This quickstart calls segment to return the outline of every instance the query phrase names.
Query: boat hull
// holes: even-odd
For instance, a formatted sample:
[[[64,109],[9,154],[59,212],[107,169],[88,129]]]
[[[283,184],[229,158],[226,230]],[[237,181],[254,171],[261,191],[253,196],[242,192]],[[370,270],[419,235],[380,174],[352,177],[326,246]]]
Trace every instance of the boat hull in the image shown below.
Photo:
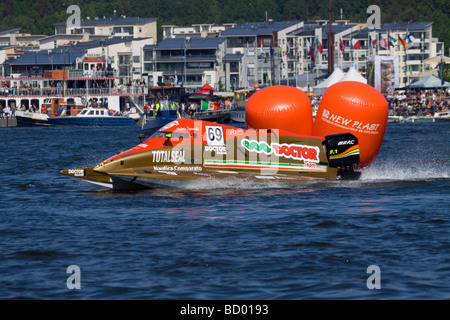
[[[46,114],[36,113],[26,112],[20,111],[16,111],[16,116],[17,126],[20,127],[33,127],[52,126],[52,124],[48,121],[48,117]]]
[[[357,138],[350,133],[336,134],[323,137],[304,136],[280,130],[246,130],[199,120],[181,119],[172,122],[161,128],[154,135],[132,149],[112,157],[93,167],[62,170],[61,174],[84,179],[87,181],[115,189],[135,187],[178,187],[183,188],[202,184],[206,181],[212,181],[220,186],[223,179],[234,179],[258,182],[276,181],[285,182],[296,182],[322,180],[357,179],[360,173],[355,170],[359,164],[359,146]]]
[[[59,126],[83,126],[81,127],[90,126],[96,127],[103,126],[131,126],[136,125],[136,121],[134,119],[126,117],[117,117],[113,116],[107,117],[91,117],[71,116],[66,117],[61,117],[49,118],[48,122],[52,125]]]

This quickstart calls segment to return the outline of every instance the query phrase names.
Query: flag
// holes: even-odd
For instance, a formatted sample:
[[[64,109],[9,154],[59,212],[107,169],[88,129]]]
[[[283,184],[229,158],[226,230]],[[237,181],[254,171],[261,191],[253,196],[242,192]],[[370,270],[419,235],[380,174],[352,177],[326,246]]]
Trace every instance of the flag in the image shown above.
[[[394,43],[398,40],[396,39],[394,39],[396,38],[391,35],[389,35],[389,39]]]
[[[261,43],[261,52],[263,58],[264,56],[265,58],[266,54],[264,50],[262,42]]]
[[[270,56],[273,56],[274,54],[274,50],[272,46],[270,46]]]
[[[372,39],[371,35],[369,35],[369,46],[372,48],[374,48],[374,43]]]
[[[174,79],[174,83],[177,84],[178,84],[178,80],[177,71],[175,71]]]
[[[360,42],[352,37],[351,38],[351,43],[354,49],[356,50],[360,48]]]
[[[306,39],[307,43],[307,50],[310,56],[312,61],[316,60],[315,59],[314,55],[313,50],[308,40],[309,39]]]
[[[342,41],[342,38],[340,38],[340,46],[339,44],[340,50],[342,53],[343,55],[345,53],[345,49]]]
[[[387,41],[388,47],[390,46],[394,46],[394,44],[397,40],[388,33],[387,36]]]
[[[288,55],[290,50],[289,44],[287,42],[286,44],[286,55]]]
[[[408,43],[413,43],[415,39],[414,36],[407,31],[407,35],[406,36],[408,40]]]
[[[209,102],[207,101],[202,100],[201,103],[201,107],[202,111],[204,110],[208,110],[209,108]]]
[[[321,55],[323,52],[323,47],[319,40],[320,39],[316,39],[317,44],[318,48],[318,49]]]
[[[281,51],[282,51],[280,46],[279,48],[278,46],[278,56],[281,57]]]
[[[381,36],[383,35],[379,34],[379,43],[380,47],[381,47],[387,50],[388,48],[388,46],[386,40]]]
[[[186,56],[187,49],[187,45],[185,40],[184,42],[184,53]]]
[[[403,39],[402,39],[400,35],[398,35],[398,41],[402,44],[406,51],[407,48],[407,45]]]

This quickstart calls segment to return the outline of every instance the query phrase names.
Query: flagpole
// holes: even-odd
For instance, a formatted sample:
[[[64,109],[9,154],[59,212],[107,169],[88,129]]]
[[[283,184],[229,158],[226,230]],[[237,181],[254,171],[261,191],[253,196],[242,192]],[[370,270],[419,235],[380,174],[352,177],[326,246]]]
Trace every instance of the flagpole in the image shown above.
[[[184,67],[183,82],[185,87],[187,86],[186,77],[186,62],[187,56],[186,58],[187,53],[187,49],[186,38],[184,41],[185,48],[184,46]]]
[[[294,72],[295,76],[295,84],[297,88],[298,85],[297,79],[298,67],[298,43],[296,43],[295,50],[295,74]],[[298,38],[296,38],[297,40],[298,42]]]
[[[379,48],[379,43],[380,41],[378,32],[376,30],[376,46],[375,51],[376,49],[375,56],[379,55],[378,54]]]
[[[334,47],[334,35],[332,32],[332,0],[329,0],[329,28],[327,45],[328,49],[328,71],[330,75],[334,70],[334,56],[335,52]]]
[[[354,59],[353,46],[352,29],[351,32],[351,36],[350,45],[351,49],[352,67],[354,64]]]
[[[257,35],[255,35],[254,50],[255,60],[255,64],[254,73],[255,71],[254,80],[254,85],[257,85],[258,83],[258,63],[257,46]]]
[[[408,56],[407,53],[407,49],[406,47],[405,50],[405,60],[406,68],[405,68],[407,71],[407,83],[409,87],[410,85],[410,74],[411,72],[407,64],[408,58],[407,60]],[[407,28],[406,32],[404,42],[405,40],[405,44],[408,37],[408,34],[409,32]],[[405,46],[407,47],[407,45]]]
[[[272,35],[272,40],[271,44],[269,48],[270,60],[270,66],[271,70],[270,81],[270,85],[271,87],[274,83],[274,64],[274,58],[273,51],[274,53],[273,46],[274,42],[273,33]]]
[[[307,68],[307,73],[306,71],[307,75],[307,93],[309,93],[309,61],[308,56],[309,52],[308,51],[306,56]]]

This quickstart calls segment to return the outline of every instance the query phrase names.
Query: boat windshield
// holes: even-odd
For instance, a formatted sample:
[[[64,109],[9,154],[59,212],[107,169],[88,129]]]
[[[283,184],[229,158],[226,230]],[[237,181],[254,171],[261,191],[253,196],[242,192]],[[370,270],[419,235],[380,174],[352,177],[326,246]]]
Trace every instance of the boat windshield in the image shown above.
[[[190,137],[191,136],[187,133],[171,132],[157,131],[149,138],[165,138],[169,137],[166,135],[170,135],[170,138],[178,139],[181,138],[185,139]]]

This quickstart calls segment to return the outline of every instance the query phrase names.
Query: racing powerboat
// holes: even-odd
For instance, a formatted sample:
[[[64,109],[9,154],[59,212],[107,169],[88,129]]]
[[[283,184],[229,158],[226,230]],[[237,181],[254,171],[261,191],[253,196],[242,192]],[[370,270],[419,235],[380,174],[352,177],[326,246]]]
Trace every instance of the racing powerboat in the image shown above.
[[[258,181],[274,180],[279,181],[294,182],[313,180],[359,179],[360,174],[359,168],[360,156],[358,139],[351,133],[334,134],[322,137],[305,136],[279,129],[258,130],[238,128],[206,121],[190,119],[178,119],[167,124],[147,139],[131,149],[116,155],[95,166],[62,170],[60,174],[83,179],[89,182],[114,189],[148,188],[164,186],[169,187],[187,187],[205,180],[217,180],[234,178]]]

